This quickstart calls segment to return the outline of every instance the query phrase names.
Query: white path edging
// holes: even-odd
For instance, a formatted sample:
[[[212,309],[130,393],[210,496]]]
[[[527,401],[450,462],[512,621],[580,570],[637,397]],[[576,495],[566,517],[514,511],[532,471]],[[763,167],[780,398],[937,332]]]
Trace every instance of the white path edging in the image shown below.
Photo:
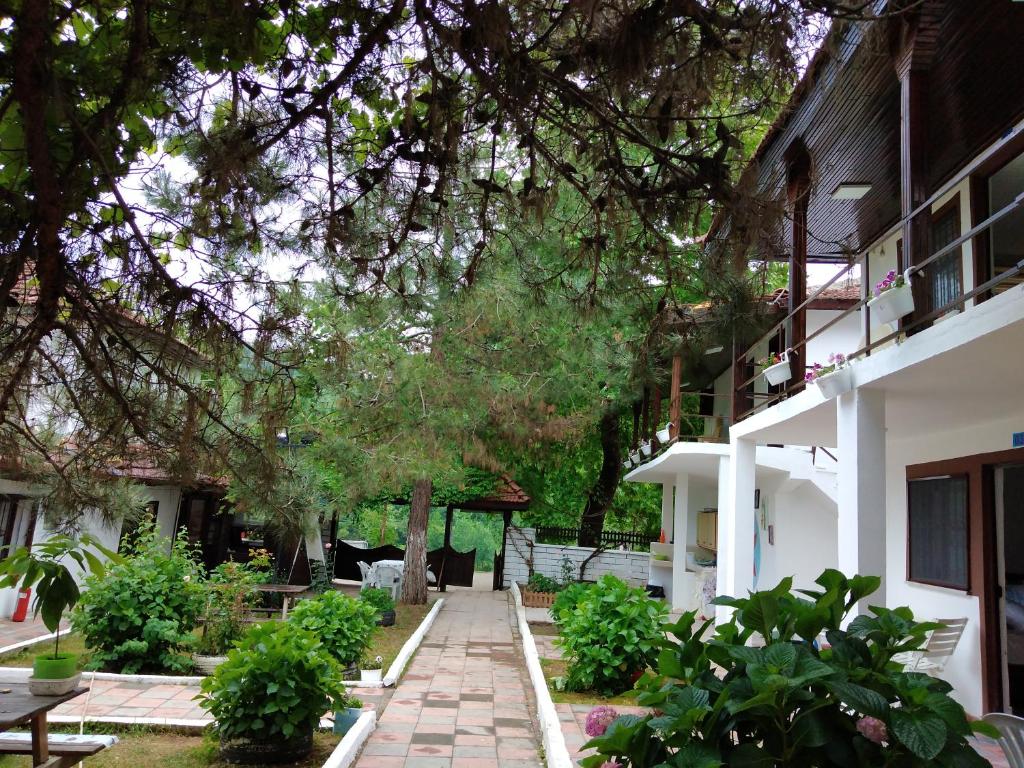
[[[372,711],[365,711],[359,717],[356,722],[339,743],[321,768],[349,768],[354,762],[364,744],[376,727],[376,713]]]
[[[391,687],[397,683],[409,661],[418,648],[426,633],[431,627],[445,601],[443,598],[436,601],[418,628],[407,640],[389,668],[380,685],[384,687]]]
[[[195,676],[181,676],[141,674],[124,674],[100,672],[89,673],[91,680],[95,680],[154,685],[178,685],[183,686],[194,685],[198,686],[204,678]],[[0,667],[0,682],[25,683],[32,672],[32,668],[8,667]]]
[[[68,635],[72,630],[69,628],[61,629],[54,633],[51,633],[15,643],[7,646],[0,647],[0,656],[9,654],[51,640]]]
[[[536,698],[547,768],[573,768],[573,764],[566,745],[559,718],[545,680],[535,642],[527,622],[521,594],[517,584],[513,582],[510,588],[514,598],[519,630],[522,640],[524,655]]]

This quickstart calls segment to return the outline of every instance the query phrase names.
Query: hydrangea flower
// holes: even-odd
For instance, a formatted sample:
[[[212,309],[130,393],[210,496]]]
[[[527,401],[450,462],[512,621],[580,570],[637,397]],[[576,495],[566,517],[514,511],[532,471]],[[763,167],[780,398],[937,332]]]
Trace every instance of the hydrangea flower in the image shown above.
[[[618,762],[614,761],[606,761],[601,764],[600,768],[622,768],[622,764]]]
[[[874,717],[866,716],[856,722],[856,729],[867,739],[877,744],[882,744],[887,741],[888,737],[886,724],[882,721]]]
[[[587,716],[585,726],[585,731],[588,736],[593,737],[597,737],[603,735],[611,723],[618,717],[618,712],[613,708],[605,705],[601,705],[594,708]]]

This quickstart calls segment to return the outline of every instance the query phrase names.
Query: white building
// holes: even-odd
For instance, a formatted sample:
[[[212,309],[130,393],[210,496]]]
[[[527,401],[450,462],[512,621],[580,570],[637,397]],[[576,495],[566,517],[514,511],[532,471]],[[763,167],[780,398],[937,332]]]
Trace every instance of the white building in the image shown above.
[[[943,673],[970,714],[1024,708],[1024,379],[1024,66],[1015,52],[1024,36],[1024,5],[987,0],[967,4],[926,1],[914,13],[874,24],[843,26],[815,59],[789,105],[758,150],[748,172],[763,195],[786,201],[786,215],[775,224],[777,251],[756,256],[790,261],[788,312],[770,332],[739,354],[715,385],[716,415],[729,417],[728,446],[679,443],[630,474],[627,479],[660,482],[665,489],[664,521],[674,512],[677,556],[694,541],[694,508],[717,505],[718,592],[739,595],[755,586],[770,587],[783,575],[795,575],[798,587],[832,564],[847,573],[879,574],[884,584],[872,603],[910,606],[921,620],[968,618],[967,628]],[[890,269],[908,273],[916,308],[893,328],[878,322],[870,290]],[[811,313],[817,290],[805,286],[825,270],[814,263],[832,264],[837,286],[854,277],[862,287],[861,299],[828,319]],[[849,389],[831,398],[803,380],[804,371],[830,352],[851,354]],[[794,349],[792,379],[776,389],[764,386],[752,365],[769,347]],[[727,216],[708,239],[726,246]],[[687,575],[673,567],[673,587],[686,589]],[[765,525],[773,526],[771,544],[764,539]],[[683,371],[672,385],[685,389]]]

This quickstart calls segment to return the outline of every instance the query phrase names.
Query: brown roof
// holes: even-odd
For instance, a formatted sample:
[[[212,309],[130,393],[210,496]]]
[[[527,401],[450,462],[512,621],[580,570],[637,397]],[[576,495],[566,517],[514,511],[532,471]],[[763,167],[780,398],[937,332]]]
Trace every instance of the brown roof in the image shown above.
[[[487,496],[469,500],[458,505],[457,508],[466,510],[479,511],[520,511],[528,509],[531,503],[531,499],[525,492],[509,475],[502,473],[495,491]]]
[[[862,299],[860,280],[847,280],[838,282],[823,291],[808,304],[808,309],[833,309],[851,307]],[[768,303],[783,307],[788,306],[788,288],[779,288],[767,297]],[[812,296],[820,289],[817,287],[808,287],[807,296]]]

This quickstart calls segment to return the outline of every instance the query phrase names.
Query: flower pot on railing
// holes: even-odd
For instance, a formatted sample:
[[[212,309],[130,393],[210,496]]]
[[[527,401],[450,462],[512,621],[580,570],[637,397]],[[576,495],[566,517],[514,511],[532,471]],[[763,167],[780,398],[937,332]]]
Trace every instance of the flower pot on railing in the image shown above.
[[[656,437],[660,445],[666,445],[671,440],[671,428],[672,424],[670,421],[661,429],[656,432]]]
[[[853,383],[852,368],[848,366],[843,366],[830,373],[815,378],[814,382],[823,396],[827,399],[831,399],[837,397],[853,388]]]
[[[640,445],[640,450],[641,454],[645,457],[649,457],[652,452],[652,448],[650,442],[646,441]]]
[[[910,282],[909,269],[899,278],[892,278],[888,275],[877,287],[881,289],[879,293],[866,304],[871,313],[872,319],[880,323],[896,324],[900,318],[913,313],[915,306]]]

